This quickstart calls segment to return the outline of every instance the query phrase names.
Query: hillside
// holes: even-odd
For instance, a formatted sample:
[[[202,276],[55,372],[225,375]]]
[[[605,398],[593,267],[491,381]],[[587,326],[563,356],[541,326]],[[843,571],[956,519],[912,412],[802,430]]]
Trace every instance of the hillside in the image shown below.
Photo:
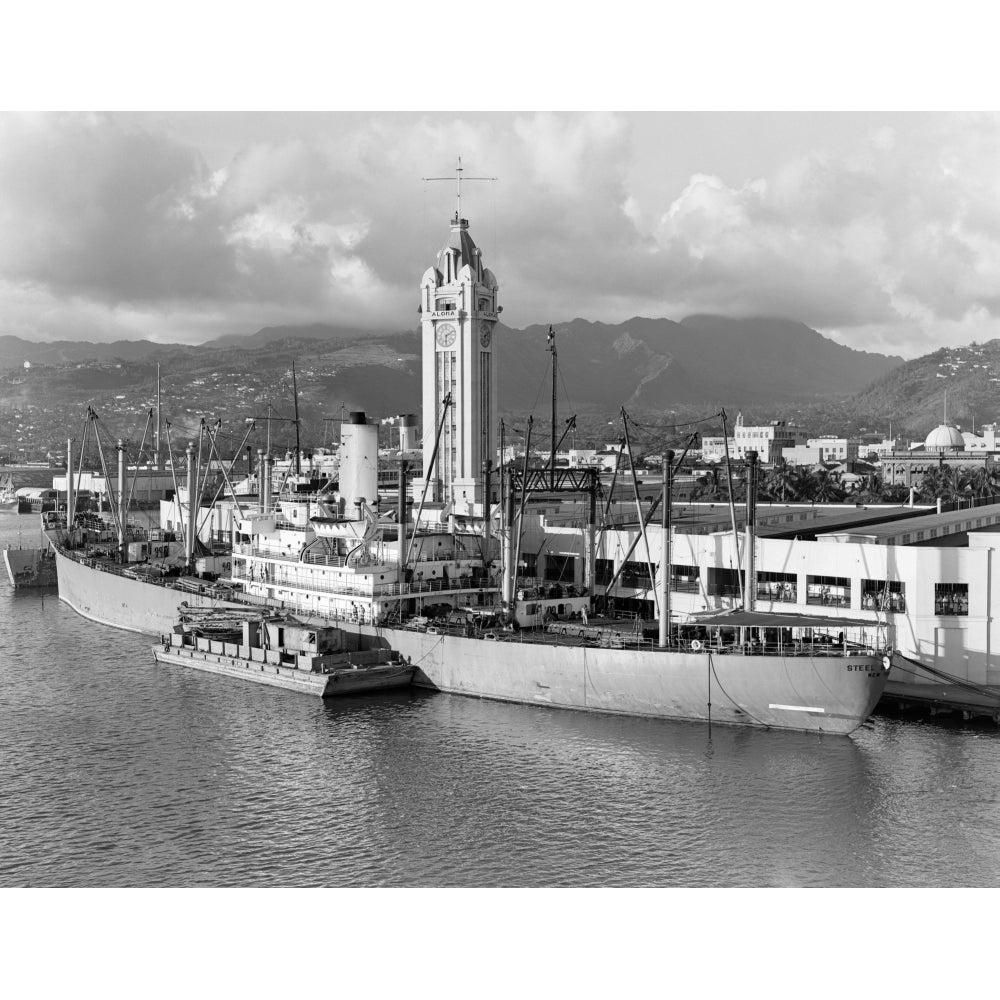
[[[985,344],[956,348],[944,348],[901,365],[878,379],[854,397],[855,408],[893,421],[895,426],[925,433],[944,420],[946,392],[948,422],[966,427],[998,419],[997,393],[1000,388],[1000,339]]]
[[[856,351],[833,342],[803,324],[779,319],[758,318],[734,320],[711,316],[692,316],[677,323],[669,320],[637,318],[613,326],[579,319],[555,325],[560,368],[570,400],[612,411],[622,405],[639,410],[661,410],[678,404],[714,401],[733,406],[848,396],[866,387],[873,378],[889,372],[902,363],[901,358]],[[501,339],[502,360],[501,391],[505,406],[517,411],[533,405],[547,360],[545,350],[547,326],[538,325],[519,331],[505,330]]]

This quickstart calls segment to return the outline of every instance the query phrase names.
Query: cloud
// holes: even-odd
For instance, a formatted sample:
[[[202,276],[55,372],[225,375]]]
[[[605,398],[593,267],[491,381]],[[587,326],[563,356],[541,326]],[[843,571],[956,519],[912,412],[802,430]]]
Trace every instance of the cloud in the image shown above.
[[[927,115],[882,122],[867,117],[851,142],[786,141],[772,157],[759,148],[738,182],[741,147],[704,155],[697,170],[669,183],[655,170],[636,178],[637,137],[668,126],[659,115],[575,114],[437,114],[239,117],[173,115],[5,115],[0,123],[0,332],[36,337],[200,339],[226,332],[251,332],[267,324],[323,321],[397,330],[414,326],[418,279],[444,241],[455,204],[455,184],[421,179],[452,174],[459,153],[466,171],[461,209],[499,282],[505,319],[517,326],[581,316],[613,322],[638,314],[680,318],[691,312],[784,316],[801,320],[855,346],[918,353],[939,345],[998,336],[1000,241],[1000,121],[992,115]]]

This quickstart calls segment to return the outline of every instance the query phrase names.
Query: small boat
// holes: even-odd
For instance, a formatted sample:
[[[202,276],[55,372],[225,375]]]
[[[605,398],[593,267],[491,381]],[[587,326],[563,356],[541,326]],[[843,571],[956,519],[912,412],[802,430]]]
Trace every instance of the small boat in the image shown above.
[[[416,669],[388,648],[359,649],[357,639],[340,629],[293,616],[282,616],[266,609],[214,609],[196,608],[180,605],[178,625],[151,648],[156,662],[174,664],[328,698],[408,686]]]
[[[0,479],[0,511],[17,512],[19,507],[19,498],[14,484],[12,475],[6,472]]]
[[[12,548],[8,546],[3,549],[3,560],[11,585],[16,589],[55,587],[57,582],[55,555],[50,547],[38,548]]]

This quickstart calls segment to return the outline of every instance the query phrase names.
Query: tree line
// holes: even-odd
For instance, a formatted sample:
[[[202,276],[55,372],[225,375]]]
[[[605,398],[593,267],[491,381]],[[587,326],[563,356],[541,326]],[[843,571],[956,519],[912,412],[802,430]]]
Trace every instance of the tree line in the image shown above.
[[[784,461],[779,461],[759,479],[757,501],[784,503],[849,503],[854,504],[903,503],[909,500],[910,487],[885,483],[879,472],[872,473],[844,482],[840,472],[819,467],[807,468],[790,465]],[[946,503],[955,503],[1000,495],[1000,471],[983,467],[961,469],[944,463],[926,471],[916,487],[916,501],[933,504],[939,498]],[[691,493],[691,501],[720,502],[729,500],[729,489],[724,465],[720,464],[707,470],[695,471],[699,481]],[[742,468],[733,470],[732,484],[734,502],[746,502],[746,487],[744,474]]]

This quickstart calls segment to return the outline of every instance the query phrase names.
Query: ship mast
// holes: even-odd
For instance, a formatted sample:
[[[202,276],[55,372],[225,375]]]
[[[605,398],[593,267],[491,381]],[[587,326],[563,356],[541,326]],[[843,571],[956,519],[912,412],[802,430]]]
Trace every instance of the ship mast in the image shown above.
[[[154,464],[157,471],[161,469],[160,460],[160,437],[161,415],[161,395],[160,372],[160,363],[157,363],[156,402],[156,422],[154,436]]]
[[[554,330],[550,324],[547,339],[548,349],[552,355],[552,379],[551,402],[551,433],[550,438],[551,442],[550,457],[550,488],[555,489],[556,448],[557,394],[557,351]]]
[[[735,506],[733,494],[732,474],[730,460],[727,416],[724,408],[721,413],[725,454],[729,505],[737,565],[737,578],[741,600],[744,598],[742,578],[739,572],[741,565],[739,546],[739,538],[736,521]]]
[[[746,579],[743,586],[743,611],[751,611],[755,610],[755,594],[756,590],[755,571],[755,528],[758,458],[758,453],[750,449],[746,454],[747,469],[746,494]]]
[[[660,612],[659,625],[659,646],[664,649],[669,643],[670,603],[672,487],[674,451],[668,449],[663,456],[663,493],[661,519]]]
[[[293,392],[294,402],[294,418],[296,438],[295,464],[297,477],[301,476],[300,426],[296,377],[294,359],[292,365]]]

